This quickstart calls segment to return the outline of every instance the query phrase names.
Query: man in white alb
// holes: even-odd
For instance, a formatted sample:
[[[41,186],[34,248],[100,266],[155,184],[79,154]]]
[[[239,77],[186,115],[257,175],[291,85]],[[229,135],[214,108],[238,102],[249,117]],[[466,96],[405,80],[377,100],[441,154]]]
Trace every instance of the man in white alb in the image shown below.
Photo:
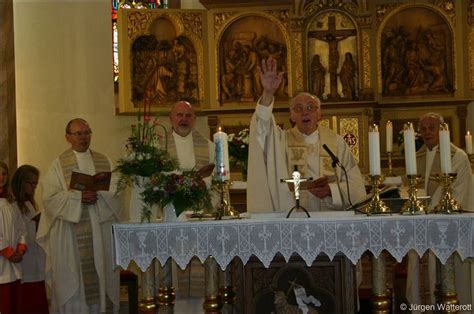
[[[276,124],[272,114],[274,95],[282,80],[283,73],[278,73],[276,67],[276,61],[271,58],[262,61],[260,76],[263,88],[263,93],[257,104],[250,127],[249,166],[247,185],[247,201],[248,211],[287,211],[295,205],[294,197],[287,184],[281,183],[280,179],[289,178],[296,165],[302,176],[319,180],[307,190],[301,190],[300,197],[300,202],[303,207],[310,211],[342,209],[350,205],[349,198],[353,205],[366,196],[363,179],[357,164],[350,150],[345,142],[340,136],[328,129],[319,125],[322,114],[320,101],[317,97],[308,93],[301,93],[294,97],[290,105],[290,119],[296,126],[288,130],[283,130]],[[347,171],[347,180],[338,167],[335,177],[330,156],[323,148],[322,144],[326,144],[337,157]],[[349,194],[347,189],[346,180],[350,183]]]
[[[177,158],[180,169],[185,170],[193,169],[198,170],[207,165],[213,163],[215,152],[214,144],[195,129],[196,119],[196,115],[191,103],[184,101],[179,101],[173,105],[169,115],[172,131],[168,136],[168,151],[170,155]],[[178,296],[183,297],[203,297],[204,275],[204,269],[200,262],[197,258],[193,258],[185,270],[173,271],[173,280],[177,288]],[[211,177],[203,178],[209,186],[211,182]],[[173,265],[173,269],[178,269],[177,265]]]
[[[69,186],[73,170],[91,175],[101,172],[113,170],[110,160],[104,155],[89,149],[92,133],[88,123],[84,119],[72,119],[67,125],[65,138],[72,146],[54,160],[43,181],[43,198],[45,210],[41,217],[37,237],[38,242],[43,248],[46,254],[46,281],[52,292],[51,311],[55,313],[104,313],[119,312],[119,272],[112,269],[111,234],[111,224],[118,220],[121,207],[116,194],[116,181],[113,177],[109,191],[79,191],[70,189]]]
[[[168,151],[170,155],[178,159],[180,169],[185,170],[189,170],[194,168],[197,170],[213,162],[214,158],[214,146],[212,142],[195,130],[196,118],[195,112],[191,104],[185,101],[179,101],[173,105],[169,115],[172,128],[172,132],[168,137]]]
[[[431,198],[429,205],[429,210],[432,210],[439,202],[442,197],[442,185],[434,179],[434,175],[441,174],[439,140],[439,125],[445,121],[440,114],[430,112],[423,115],[419,118],[418,130],[420,133],[424,144],[417,152],[417,167],[418,173],[424,178],[424,188],[426,192]],[[436,264],[435,256],[432,253],[428,255],[428,272],[423,272],[423,274],[428,274],[425,278],[428,299],[423,300],[421,296],[427,294],[420,292],[420,261],[416,252],[411,250],[408,256],[407,289],[406,293],[408,301],[413,304],[435,304]],[[469,210],[469,194],[472,178],[470,162],[465,152],[451,143],[451,152],[452,172],[458,174],[452,185],[453,189],[453,197],[461,206],[465,210]],[[470,276],[460,275],[460,271],[464,268],[468,269],[467,263],[462,263],[456,255],[455,261],[456,265],[456,287],[460,304],[471,304],[470,283]],[[466,279],[468,283],[463,283]]]

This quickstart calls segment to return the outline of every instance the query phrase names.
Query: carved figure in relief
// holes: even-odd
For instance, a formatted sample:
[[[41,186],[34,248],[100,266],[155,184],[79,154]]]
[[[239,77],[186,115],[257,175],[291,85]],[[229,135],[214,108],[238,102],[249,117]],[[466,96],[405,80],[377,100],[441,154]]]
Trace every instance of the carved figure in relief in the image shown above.
[[[355,97],[355,83],[354,79],[355,79],[356,66],[351,53],[347,52],[345,55],[345,59],[341,68],[339,75],[342,87],[342,91],[344,98],[353,100]]]
[[[326,70],[323,66],[320,60],[320,56],[316,53],[313,57],[311,66],[311,70],[312,76],[311,74],[312,84],[312,93],[319,97],[317,98],[323,99],[323,95],[325,87],[325,78]]]
[[[451,30],[444,18],[437,13],[425,8],[412,8],[401,11],[393,16],[386,24],[382,33],[381,47],[383,92],[384,96],[408,96],[438,94],[448,94],[454,92],[453,83],[454,79],[453,66],[453,43]],[[398,21],[403,15],[404,19],[416,21],[417,25],[411,24],[400,26]]]
[[[185,93],[185,85],[188,74],[189,76],[188,66],[188,62],[185,53],[185,48],[182,42],[181,38],[178,37],[174,42],[173,51],[174,58],[176,63],[177,81],[177,92],[181,95]]]
[[[232,37],[223,42],[222,72],[220,76],[221,88],[221,101],[227,102],[231,101],[246,102],[252,102],[256,100],[263,90],[259,76],[258,65],[262,60],[272,56],[277,62],[277,66],[280,71],[285,72],[283,81],[284,81],[276,93],[276,96],[283,97],[287,95],[288,80],[287,82],[286,50],[285,46],[281,43],[264,36],[255,37],[254,33],[237,33]]]
[[[150,104],[154,102],[158,102],[167,100],[168,96],[169,89],[171,88],[170,84],[171,78],[173,78],[174,74],[170,65],[168,62],[169,54],[172,48],[168,41],[161,41],[156,52],[155,50],[155,59],[154,57],[155,68],[154,72],[146,84],[144,102]]]
[[[191,102],[195,102],[199,100],[197,55],[191,41],[186,36],[178,36],[171,40],[158,40],[155,35],[145,35],[137,38],[132,47],[132,100],[138,108],[141,104],[154,106],[166,104],[178,100],[185,100]]]
[[[245,62],[243,66],[244,73],[243,76],[244,76],[243,93],[241,101],[254,101],[255,89],[255,74],[257,71],[257,55],[255,51],[253,51],[249,44],[244,45]]]

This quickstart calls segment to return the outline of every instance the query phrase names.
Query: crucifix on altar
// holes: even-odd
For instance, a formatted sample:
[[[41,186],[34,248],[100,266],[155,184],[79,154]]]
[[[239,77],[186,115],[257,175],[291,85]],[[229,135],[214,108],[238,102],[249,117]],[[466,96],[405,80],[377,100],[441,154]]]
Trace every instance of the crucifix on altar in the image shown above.
[[[304,211],[309,219],[310,216],[308,212],[304,207],[300,205],[300,183],[312,180],[312,178],[302,178],[300,173],[297,168],[297,165],[294,166],[294,170],[292,173],[292,177],[287,179],[280,179],[280,182],[284,182],[293,184],[294,188],[294,196],[296,204],[293,208],[291,208],[286,217],[288,219],[295,208],[296,210],[300,209]]]
[[[330,93],[326,96],[330,100],[335,100],[341,98],[337,90],[337,72],[339,64],[339,54],[338,43],[343,40],[349,37],[357,35],[356,29],[336,29],[336,16],[328,16],[328,29],[324,30],[308,31],[308,38],[315,38],[322,41],[327,42],[329,49],[329,58],[328,62],[329,66],[330,84]]]

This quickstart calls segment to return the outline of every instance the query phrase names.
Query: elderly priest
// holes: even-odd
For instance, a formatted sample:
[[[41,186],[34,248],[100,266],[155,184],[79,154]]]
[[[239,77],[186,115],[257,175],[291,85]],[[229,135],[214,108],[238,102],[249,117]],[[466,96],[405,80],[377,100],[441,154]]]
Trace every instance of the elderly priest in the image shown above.
[[[251,121],[250,132],[249,165],[247,188],[247,202],[249,211],[281,211],[288,210],[294,206],[294,197],[288,186],[279,180],[290,177],[295,165],[304,177],[311,177],[315,180],[300,195],[301,205],[310,211],[342,209],[350,205],[349,200],[354,204],[366,196],[363,179],[357,164],[345,141],[339,136],[327,128],[318,125],[322,115],[320,102],[317,97],[308,93],[302,93],[293,98],[290,105],[290,119],[296,126],[288,130],[282,130],[275,122],[272,112],[275,93],[282,81],[283,73],[277,71],[276,61],[271,58],[263,61],[259,70],[263,91]],[[338,167],[336,177],[331,166],[332,161],[330,155],[322,148],[324,143],[337,157],[347,171],[347,178]],[[350,192],[346,189],[350,185]]]

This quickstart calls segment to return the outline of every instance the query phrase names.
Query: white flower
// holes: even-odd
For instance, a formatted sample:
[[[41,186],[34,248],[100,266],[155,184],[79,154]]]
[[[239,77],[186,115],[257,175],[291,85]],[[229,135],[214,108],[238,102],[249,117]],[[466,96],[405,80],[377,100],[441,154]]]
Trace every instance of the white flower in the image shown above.
[[[232,142],[235,136],[235,135],[236,134],[232,133],[228,135],[228,142]]]

